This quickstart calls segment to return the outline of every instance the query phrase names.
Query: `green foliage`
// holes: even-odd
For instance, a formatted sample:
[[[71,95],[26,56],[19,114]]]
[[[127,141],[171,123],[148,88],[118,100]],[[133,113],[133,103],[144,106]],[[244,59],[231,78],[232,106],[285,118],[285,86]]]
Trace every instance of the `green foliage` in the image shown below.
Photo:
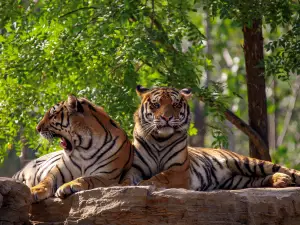
[[[0,2],[0,97],[0,150],[2,159],[9,143],[19,151],[24,143],[20,142],[20,136],[25,139],[30,148],[38,149],[42,155],[58,147],[50,147],[40,140],[35,130],[35,126],[50,106],[66,98],[69,93],[83,96],[104,107],[107,112],[122,125],[128,134],[132,134],[133,123],[132,116],[139,101],[134,90],[138,82],[148,86],[157,85],[173,86],[178,88],[189,87],[197,90],[205,59],[203,53],[202,41],[204,37],[194,24],[190,21],[188,13],[193,5],[188,2],[174,1],[139,1],[135,0],[117,1],[76,0],[52,1],[19,1],[11,0]],[[182,39],[188,39],[192,41],[192,45],[186,51],[182,52]]]
[[[300,20],[299,14],[293,23],[293,24],[291,29],[284,34],[277,40],[269,42],[266,46],[266,50],[274,53],[266,59],[265,62],[267,74],[268,76],[276,75],[278,79],[280,79],[284,81],[289,79],[291,74],[300,75],[300,64],[299,60],[300,54],[300,28],[299,24]],[[299,10],[300,13],[300,7]]]
[[[207,106],[208,123],[213,137],[208,146],[221,147],[228,147],[227,134],[228,130],[224,124],[224,110],[228,108],[247,121],[247,95],[243,54],[243,40],[241,28],[245,24],[251,27],[251,22],[256,19],[262,19],[265,27],[264,39],[272,41],[265,46],[268,53],[265,63],[267,75],[278,77],[283,80],[289,78],[290,73],[299,73],[299,13],[299,4],[291,0],[185,0],[127,0],[123,1],[93,0],[69,0],[35,1],[7,0],[0,3],[0,162],[8,149],[21,149],[25,142],[21,140],[23,136],[30,148],[37,149],[41,155],[60,148],[56,145],[50,145],[38,136],[35,130],[35,126],[50,106],[66,98],[69,92],[87,98],[101,106],[131,135],[133,126],[133,114],[139,101],[135,92],[135,85],[140,84],[147,86],[172,86],[177,88],[192,87],[195,97],[204,99]],[[208,56],[204,55],[205,46],[204,25],[205,19],[200,7],[211,16],[213,48],[212,54]],[[239,138],[236,145],[240,153],[247,154],[245,137],[234,131],[235,136]],[[204,69],[212,70],[212,76],[207,88],[202,87],[202,73]],[[280,83],[277,92],[281,99],[290,93],[289,85]],[[269,113],[275,112],[277,108],[269,102]],[[189,130],[190,135],[194,135],[197,131],[192,124]],[[223,54],[227,51],[232,62],[228,63]],[[287,140],[288,143],[299,141],[296,137]],[[282,119],[278,119],[279,131],[282,126]],[[298,130],[293,128],[296,136]],[[280,111],[284,111],[284,103]]]
[[[263,20],[264,24],[270,26],[270,33],[274,32],[281,27],[291,27],[291,29],[285,33],[278,39],[271,41],[265,45],[265,49],[273,53],[266,58],[264,63],[265,65],[266,75],[271,76],[275,76],[282,80],[288,80],[291,73],[296,74],[300,74],[299,66],[300,66],[298,58],[300,54],[299,39],[300,6],[298,2],[291,0],[253,0],[249,1],[237,0],[199,0],[195,2],[203,4],[203,8],[209,11],[212,17],[219,16],[222,18],[227,18],[232,20],[237,24],[242,27],[245,25],[251,27],[254,20]]]
[[[194,126],[194,123],[191,123],[191,124],[188,131],[189,136],[193,136],[197,134],[197,130]]]
[[[251,0],[247,1],[241,0],[199,0],[195,2],[203,4],[205,9],[209,10],[212,16],[216,16],[218,15],[222,18],[228,18],[234,21],[242,26],[246,24],[251,27],[252,25],[252,21],[262,19],[264,16],[265,21],[273,27],[271,28],[275,28],[280,25],[283,25],[291,20],[292,13],[293,7],[298,4],[291,0]]]

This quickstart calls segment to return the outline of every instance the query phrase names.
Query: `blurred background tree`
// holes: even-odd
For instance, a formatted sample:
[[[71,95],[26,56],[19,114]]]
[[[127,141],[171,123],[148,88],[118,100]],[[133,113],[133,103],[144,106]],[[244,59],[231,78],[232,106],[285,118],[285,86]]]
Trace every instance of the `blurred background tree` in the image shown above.
[[[264,76],[259,76],[265,79],[268,112],[272,127],[269,132],[270,142],[273,152],[273,160],[295,167],[299,164],[296,157],[299,137],[298,115],[299,105],[296,100],[299,87],[296,77],[298,73],[299,38],[299,3],[285,0],[275,1],[252,0],[247,2],[236,0],[187,1],[179,0],[121,0],[110,1],[76,0],[71,1],[9,0],[0,2],[0,160],[20,154],[24,158],[23,163],[34,156],[35,151],[40,155],[59,149],[58,145],[51,145],[39,138],[35,130],[35,126],[50,106],[66,98],[69,93],[85,97],[102,106],[131,136],[133,125],[132,116],[139,101],[135,93],[135,85],[140,84],[147,86],[172,86],[177,88],[192,87],[196,97],[191,105],[201,123],[196,121],[191,125],[190,134],[195,136],[191,143],[198,146],[230,147],[234,151],[247,155],[249,150],[247,137],[225,120],[232,111],[246,122],[248,115],[246,70],[243,49],[244,42],[242,28],[253,29],[253,20],[262,19],[266,59],[253,67],[265,68]],[[199,109],[199,97],[206,103]],[[263,140],[268,147],[268,140],[263,136]],[[203,138],[198,144],[195,139]],[[282,137],[277,144],[276,138]]]

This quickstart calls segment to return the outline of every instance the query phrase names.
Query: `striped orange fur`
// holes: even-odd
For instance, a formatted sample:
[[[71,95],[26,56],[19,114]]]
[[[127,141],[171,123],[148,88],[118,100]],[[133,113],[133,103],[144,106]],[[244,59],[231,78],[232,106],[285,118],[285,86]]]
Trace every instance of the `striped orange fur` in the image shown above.
[[[102,108],[97,106],[85,99],[78,99],[74,96],[69,96],[67,101],[60,102],[52,107],[44,116],[37,127],[38,132],[44,137],[50,140],[56,137],[61,138],[61,144],[64,150],[43,156],[31,162],[15,175],[14,178],[23,182],[30,187],[34,201],[39,201],[54,195],[58,197],[63,198],[75,192],[91,189],[97,187],[103,187],[113,185],[117,185],[124,174],[131,166],[133,158],[133,147],[126,134],[108,115]]]
[[[198,148],[188,147],[187,142],[188,135],[187,131],[190,123],[191,115],[187,100],[191,95],[191,91],[188,89],[179,90],[165,87],[149,89],[138,86],[137,91],[141,98],[141,104],[135,114],[134,142],[133,143],[136,148],[132,167],[124,178],[124,182],[128,184],[149,185],[153,184],[158,187],[173,188],[178,188],[178,187],[201,191],[221,189],[237,189],[253,187],[285,187],[293,183],[300,186],[300,172],[269,162],[240,155],[236,153],[222,149]]]

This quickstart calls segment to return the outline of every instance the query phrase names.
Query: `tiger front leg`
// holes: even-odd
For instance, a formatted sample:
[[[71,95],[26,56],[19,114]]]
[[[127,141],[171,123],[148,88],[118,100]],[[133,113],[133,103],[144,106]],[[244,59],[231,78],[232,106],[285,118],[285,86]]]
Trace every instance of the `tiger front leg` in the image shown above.
[[[190,187],[190,174],[188,169],[183,171],[179,171],[167,170],[156,175],[147,180],[145,180],[141,181],[138,185],[140,186],[144,186],[153,185],[157,188],[182,188],[189,189]]]
[[[58,188],[55,194],[56,197],[62,198],[62,199],[67,197],[72,194],[80,191],[93,189],[99,187],[106,187],[118,182],[115,180],[111,180],[104,178],[100,176],[90,176],[88,177],[80,177],[76,179],[64,184]]]
[[[240,175],[234,175],[230,176],[222,182],[218,188],[219,189],[227,189],[231,190],[235,189],[254,188],[264,187],[283,188],[288,186],[292,183],[292,179],[289,175],[282,173],[278,173],[278,172],[271,175],[269,175],[262,177],[252,177]]]
[[[129,171],[125,174],[124,178],[121,180],[120,185],[123,186],[128,186],[137,185],[141,180],[142,182],[143,178],[141,171],[140,171],[136,168],[135,167],[131,167]]]
[[[35,186],[30,188],[32,198],[33,202],[38,202],[48,198],[54,195],[55,190],[54,188],[56,180],[56,176],[51,173],[49,173],[45,178],[45,179]]]

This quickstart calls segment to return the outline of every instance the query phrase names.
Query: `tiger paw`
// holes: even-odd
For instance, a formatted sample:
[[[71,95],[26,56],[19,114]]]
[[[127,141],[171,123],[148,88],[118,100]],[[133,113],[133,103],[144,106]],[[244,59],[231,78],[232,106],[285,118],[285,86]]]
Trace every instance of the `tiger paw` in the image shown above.
[[[146,180],[144,180],[140,182],[139,181],[138,186],[147,186],[154,185],[152,181]]]
[[[283,188],[288,186],[292,183],[292,179],[289,175],[282,173],[275,173],[274,175],[273,173],[271,180],[272,178],[272,187],[279,188]]]
[[[81,180],[77,179],[70,182],[64,184],[58,188],[55,194],[56,197],[62,198],[62,199],[67,197],[72,194],[86,189],[82,183]]]
[[[138,186],[154,186],[156,188],[166,188],[166,185],[160,182],[158,182],[154,181],[150,179],[148,180],[144,180],[139,183],[138,182]]]
[[[120,186],[132,186],[132,183],[130,179],[126,179],[120,183]]]
[[[39,184],[35,186],[31,188],[30,187],[31,194],[33,201],[34,202],[38,202],[47,198],[51,196],[52,192],[51,194],[51,188],[48,187],[42,184]]]

